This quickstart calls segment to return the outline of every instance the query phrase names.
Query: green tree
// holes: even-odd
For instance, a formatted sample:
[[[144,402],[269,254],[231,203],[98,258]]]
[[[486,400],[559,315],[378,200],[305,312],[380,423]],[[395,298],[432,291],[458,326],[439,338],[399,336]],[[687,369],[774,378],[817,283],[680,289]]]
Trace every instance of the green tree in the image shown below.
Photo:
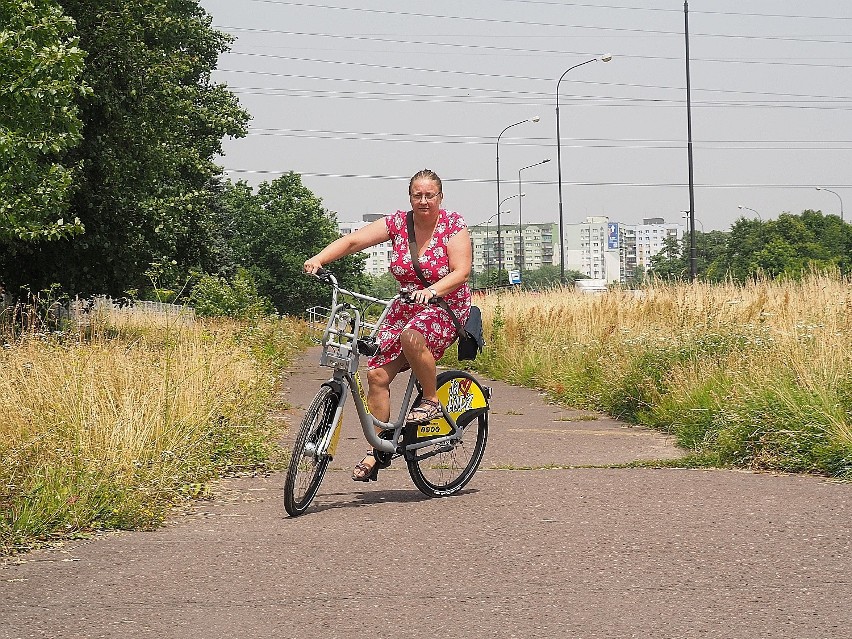
[[[80,80],[85,56],[73,34],[74,24],[54,1],[22,2],[18,0],[0,0],[0,239],[28,241],[57,239],[82,232],[82,224],[66,219],[74,172],[73,163],[63,162],[60,154],[77,144],[81,137],[81,122],[75,100],[88,92]]]
[[[690,276],[692,266],[690,260],[690,239],[688,233],[681,238],[667,237],[663,242],[663,249],[656,255],[651,257],[648,275],[665,279],[688,280]],[[695,255],[695,265],[696,277],[700,279],[714,279],[712,264],[724,253],[726,247],[729,233],[721,231],[712,231],[705,233],[697,230],[695,241],[696,248]],[[715,279],[721,279],[726,276],[726,272],[720,272]]]
[[[626,284],[627,288],[634,289],[641,288],[646,279],[646,273],[645,268],[641,266],[637,266],[631,276],[627,278]]]
[[[522,271],[522,284],[526,289],[539,290],[559,285],[562,273],[559,265],[545,265],[538,269]],[[574,269],[567,269],[564,274],[566,285],[572,286],[576,280],[583,279],[588,279],[588,276]]]
[[[846,272],[849,268],[852,230],[836,216],[825,216],[820,212],[806,210],[800,216],[784,212],[776,219],[763,222],[741,218],[733,225],[725,246],[710,266],[712,277],[729,276],[740,282],[758,276],[773,277],[798,277],[811,269],[838,268]]]
[[[660,278],[681,280],[688,279],[690,273],[689,254],[689,242],[687,236],[678,239],[672,236],[667,236],[663,241],[663,247],[660,252],[650,258],[650,275]]]
[[[334,216],[322,208],[321,200],[302,184],[299,174],[289,173],[269,183],[263,182],[255,195],[244,181],[231,186],[224,199],[235,221],[235,228],[231,240],[236,260],[252,274],[261,295],[270,298],[278,311],[283,314],[299,314],[307,307],[328,302],[329,293],[325,287],[303,273],[303,262],[339,236]],[[357,254],[335,261],[327,266],[341,284],[351,288],[363,288],[365,284],[363,273],[364,255]]]
[[[269,300],[259,295],[256,284],[250,274],[245,269],[239,268],[231,280],[206,274],[202,274],[194,286],[188,300],[190,305],[194,307],[198,315],[205,316],[225,316],[244,319],[256,319],[269,314],[272,310],[272,306]]]
[[[382,299],[388,299],[396,295],[399,290],[399,283],[389,271],[378,276],[365,275],[364,287],[363,291],[367,294]]]
[[[86,234],[69,240],[38,247],[12,246],[13,264],[22,265],[14,278],[38,287],[57,281],[69,292],[119,294],[130,288],[144,289],[151,264],[176,261],[176,277],[183,278],[194,268],[209,269],[218,220],[211,205],[211,180],[222,172],[214,161],[224,136],[243,136],[248,116],[224,85],[213,83],[210,77],[220,53],[227,50],[230,37],[211,28],[211,19],[194,0],[60,0],[62,7],[76,22],[81,47],[87,54],[83,79],[93,92],[78,99],[84,136],[79,146],[64,153],[64,163],[81,167],[70,211],[85,224]],[[3,271],[11,271],[8,261]]]

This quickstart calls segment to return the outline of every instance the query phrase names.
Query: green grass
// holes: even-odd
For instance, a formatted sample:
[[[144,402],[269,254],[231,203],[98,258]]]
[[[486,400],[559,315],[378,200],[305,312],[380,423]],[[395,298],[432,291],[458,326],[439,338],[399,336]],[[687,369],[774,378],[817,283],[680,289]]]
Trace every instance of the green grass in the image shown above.
[[[505,292],[478,298],[486,330],[486,350],[474,363],[463,362],[468,368],[510,383],[543,389],[555,402],[578,409],[603,412],[628,422],[649,426],[672,434],[687,456],[665,464],[726,467],[817,474],[852,481],[852,312],[852,281],[835,273],[814,274],[799,281],[756,281],[746,285],[672,284],[653,283],[639,295],[615,291],[602,295],[582,295],[568,289],[537,295]],[[452,348],[444,364],[458,365]]]
[[[280,421],[271,419],[278,376],[304,344],[302,325],[290,321],[266,321],[249,326],[232,322],[209,321],[187,324],[155,320],[127,321],[106,319],[105,324],[57,334],[31,332],[16,336],[0,354],[0,391],[6,400],[0,426],[0,554],[10,554],[53,540],[75,537],[99,530],[152,528],[158,526],[177,503],[206,494],[211,479],[230,474],[264,472],[281,466]]]

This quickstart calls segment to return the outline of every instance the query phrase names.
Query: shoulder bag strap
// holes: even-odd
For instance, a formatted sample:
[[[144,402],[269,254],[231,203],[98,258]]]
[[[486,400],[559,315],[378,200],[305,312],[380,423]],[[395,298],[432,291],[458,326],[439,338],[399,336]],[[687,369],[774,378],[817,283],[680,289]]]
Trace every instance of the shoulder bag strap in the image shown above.
[[[409,250],[413,268],[424,287],[428,289],[431,285],[426,279],[419,264],[419,259],[416,248],[416,240],[413,215],[413,209],[407,213],[406,220]],[[461,324],[454,312],[452,311],[443,297],[438,296],[437,305],[444,309],[449,315],[455,326],[459,336],[466,336],[467,332]]]

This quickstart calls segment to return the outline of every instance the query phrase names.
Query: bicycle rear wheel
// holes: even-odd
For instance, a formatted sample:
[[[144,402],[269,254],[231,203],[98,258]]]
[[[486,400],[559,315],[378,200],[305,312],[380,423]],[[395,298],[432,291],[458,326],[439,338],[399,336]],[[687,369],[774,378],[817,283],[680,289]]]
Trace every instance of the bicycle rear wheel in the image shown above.
[[[457,439],[419,448],[406,456],[409,473],[413,482],[421,492],[432,497],[444,497],[458,492],[471,480],[483,457],[488,435],[488,402],[489,394],[472,375],[463,371],[454,370],[441,373],[437,379],[438,393],[442,403],[455,420],[462,435]],[[404,443],[424,443],[444,436],[452,432],[450,426],[443,417],[423,426],[407,426]]]
[[[334,425],[333,418],[341,396],[327,386],[323,386],[317,394],[305,414],[291,452],[291,457],[284,485],[284,503],[287,513],[293,517],[304,513],[315,497],[330,460],[327,454],[317,455],[316,446]]]

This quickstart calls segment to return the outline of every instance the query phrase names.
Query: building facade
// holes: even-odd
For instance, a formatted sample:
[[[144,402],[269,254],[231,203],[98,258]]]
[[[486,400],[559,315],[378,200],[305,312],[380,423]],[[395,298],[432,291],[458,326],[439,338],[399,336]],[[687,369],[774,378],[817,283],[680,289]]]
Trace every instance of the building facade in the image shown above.
[[[677,240],[685,234],[685,228],[679,224],[673,223],[666,223],[663,218],[644,218],[642,224],[631,227],[635,235],[635,263],[632,269],[640,268],[646,271],[651,268],[651,258],[660,253],[664,248],[666,240],[670,238]]]
[[[566,269],[579,271],[591,279],[608,283],[625,282],[636,275],[637,271],[647,271],[651,265],[651,258],[662,251],[668,238],[678,239],[685,233],[685,228],[676,223],[666,223],[663,218],[644,218],[642,224],[632,225],[611,221],[607,216],[592,216],[583,222],[564,225]],[[558,265],[560,258],[558,225],[551,223],[532,223],[521,225],[500,225],[503,270],[536,270],[545,266]],[[497,269],[500,263],[496,224],[469,226],[472,252],[473,273],[481,273]],[[387,273],[392,257],[392,246],[389,241],[363,251],[366,256],[365,273],[377,276]],[[382,214],[365,214],[360,222],[340,222],[338,226],[342,235],[348,234],[383,216]]]
[[[601,280],[611,283],[621,281],[620,226],[619,222],[610,222],[609,218],[604,216],[587,217],[584,223],[566,224],[564,228],[565,242],[565,270],[576,270],[593,280]]]
[[[533,223],[520,225],[500,225],[500,244],[503,250],[502,265],[504,270],[536,270],[545,265],[552,265],[554,248],[553,244],[555,225],[551,223]],[[478,273],[498,269],[501,261],[498,251],[497,232],[496,225],[469,226],[472,248],[473,270]]]
[[[392,243],[388,241],[372,247],[370,247],[362,252],[366,257],[364,272],[373,276],[380,276],[388,271],[392,257]],[[364,214],[362,220],[357,222],[338,222],[338,228],[341,235],[346,235],[367,225],[375,220],[383,218],[383,214],[376,213],[374,214]]]
[[[668,238],[680,238],[685,230],[677,223],[666,223],[663,218],[645,218],[641,225],[631,225],[613,221],[605,216],[588,217],[583,223],[565,225],[565,242],[566,270],[577,270],[593,280],[601,280],[607,283],[625,282],[636,275],[637,270],[647,271],[651,266],[651,258],[662,251]]]

